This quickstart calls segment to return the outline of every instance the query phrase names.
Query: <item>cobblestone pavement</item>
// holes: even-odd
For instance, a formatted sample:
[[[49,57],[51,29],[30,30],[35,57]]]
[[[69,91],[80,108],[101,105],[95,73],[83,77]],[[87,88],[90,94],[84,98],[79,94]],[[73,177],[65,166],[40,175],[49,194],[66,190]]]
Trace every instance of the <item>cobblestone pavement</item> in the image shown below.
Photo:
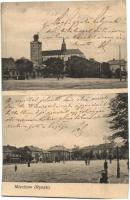
[[[8,165],[4,165],[3,168],[3,181],[16,182],[49,182],[70,183],[98,183],[100,178],[101,172],[103,169],[104,161],[102,160],[98,160],[96,161],[91,161],[89,166],[86,166],[84,161],[65,161],[65,163],[62,162],[58,163],[41,163],[33,164],[29,167],[25,164],[17,164],[18,168],[16,172],[14,170],[14,164]],[[111,164],[110,164],[108,160],[108,174],[110,183],[128,183],[128,177],[127,160],[121,160],[120,163],[120,170],[121,174],[120,178],[116,179],[116,172],[117,164],[116,160],[113,160]]]
[[[42,78],[44,79],[30,80],[4,80],[2,86],[4,91],[5,90],[34,90],[53,89],[102,89],[121,88],[126,88],[127,86],[127,82],[123,80],[124,81],[120,82],[119,79],[108,79],[90,78],[66,78],[58,80],[55,78]]]

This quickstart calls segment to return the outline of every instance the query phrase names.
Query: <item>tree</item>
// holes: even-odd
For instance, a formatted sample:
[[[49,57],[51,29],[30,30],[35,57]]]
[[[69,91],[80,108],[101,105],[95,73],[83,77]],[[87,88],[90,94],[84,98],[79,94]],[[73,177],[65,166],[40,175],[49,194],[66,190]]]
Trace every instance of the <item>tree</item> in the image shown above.
[[[10,57],[11,58],[2,58],[2,69],[5,70],[6,69],[7,70],[16,68],[15,67],[15,63],[14,59]]]
[[[51,74],[51,73],[56,76],[57,76],[61,74],[63,74],[64,70],[64,62],[61,58],[57,58],[53,57],[55,58],[50,58],[45,61],[44,62],[44,63],[46,66],[47,73]]]
[[[25,75],[27,73],[31,73],[33,70],[33,63],[29,60],[25,58],[21,58],[17,60],[16,61],[16,69],[19,73],[21,75]]]
[[[88,61],[84,58],[76,56],[72,56],[72,58],[71,56],[67,62],[66,63],[66,67],[67,65],[66,69],[66,73],[70,75],[72,77],[78,78],[85,77],[87,73],[87,62],[85,61]]]
[[[15,62],[13,58],[2,58],[2,73],[3,79],[5,76],[9,77],[10,76],[9,71],[14,71],[15,69]]]
[[[79,146],[75,145],[74,146],[73,150],[72,148],[73,152],[74,160],[78,160],[80,157],[80,151]]]
[[[66,73],[70,75],[72,77],[78,78],[91,77],[99,77],[99,73],[100,65],[98,62],[93,59],[86,60],[88,59],[77,56],[71,56],[67,62],[66,65],[67,66],[66,69]]]
[[[101,64],[95,60],[93,59],[89,59],[88,64],[87,77],[98,78],[100,77],[100,66]]]
[[[115,132],[110,138],[110,139],[115,140],[117,138],[122,138],[124,141],[126,146],[128,146],[128,94],[126,93],[120,93],[122,94],[118,94],[115,98],[113,98],[110,103],[111,112],[109,116],[110,118],[111,116],[110,124],[110,128]]]
[[[112,71],[111,71],[109,63],[103,62],[101,65],[101,76],[109,78],[111,78],[112,74]]]

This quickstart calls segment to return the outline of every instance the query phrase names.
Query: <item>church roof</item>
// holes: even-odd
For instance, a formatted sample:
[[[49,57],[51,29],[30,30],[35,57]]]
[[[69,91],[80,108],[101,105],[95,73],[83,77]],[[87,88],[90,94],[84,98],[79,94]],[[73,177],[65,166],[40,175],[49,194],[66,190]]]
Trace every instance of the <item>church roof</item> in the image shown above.
[[[82,55],[84,54],[78,49],[67,49],[66,51],[56,50],[42,51],[42,55],[45,56],[50,56],[61,55],[65,54],[64,55],[79,54],[83,54]]]

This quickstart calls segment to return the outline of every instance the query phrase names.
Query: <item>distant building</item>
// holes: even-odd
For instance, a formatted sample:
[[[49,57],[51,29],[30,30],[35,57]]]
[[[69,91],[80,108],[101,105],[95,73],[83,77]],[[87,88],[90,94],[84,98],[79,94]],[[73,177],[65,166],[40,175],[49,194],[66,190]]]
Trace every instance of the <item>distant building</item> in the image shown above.
[[[115,74],[118,68],[119,70],[121,65],[121,71],[127,71],[127,63],[124,59],[120,60],[114,59],[113,60],[109,60],[108,62],[111,70],[113,75],[114,74]]]
[[[58,50],[54,50],[42,51],[42,43],[38,41],[39,37],[36,33],[33,37],[34,37],[34,42],[33,40],[30,44],[31,58],[32,63],[33,61],[34,66],[41,66],[43,62],[49,58],[53,58],[52,57],[64,59],[64,61],[66,61],[72,56],[74,56],[85,57],[83,53],[78,49],[67,49],[66,44],[64,38],[63,39],[61,47],[62,48]]]
[[[28,146],[17,148],[15,146],[11,146],[9,145],[3,146],[3,163],[5,164],[18,163],[37,162],[49,163],[50,162],[57,162],[71,160],[84,160],[87,156],[91,159],[103,159],[116,158],[117,154],[116,148],[116,144],[113,142],[109,143],[105,143],[97,145],[85,146],[87,147],[80,148],[76,146],[72,149],[68,149],[62,145],[57,145],[50,148],[48,150],[44,150],[40,148],[33,146]],[[120,143],[119,152],[120,158],[127,159],[128,159],[129,154],[128,153],[128,148]]]
[[[31,161],[33,162],[37,162],[42,161],[42,149],[39,148],[34,146],[26,146],[23,148],[27,151],[26,152],[31,154]]]
[[[7,145],[8,146],[3,146],[3,163],[6,163],[4,164],[9,163],[19,163],[21,160],[21,154],[19,153],[17,148],[13,146]]]
[[[110,156],[114,158],[116,155],[115,144],[113,143],[105,143],[107,144],[102,144],[89,146],[81,148],[80,150],[82,153],[82,155],[87,156],[89,156],[94,159],[106,159],[104,158],[108,159]]]
[[[19,151],[20,159],[20,163],[25,163],[29,161],[31,161],[31,152],[29,151],[24,147],[19,147],[21,148],[17,148],[18,153]]]
[[[45,163],[52,162],[53,161],[52,157],[51,152],[50,152],[46,150],[42,150],[42,162]]]
[[[30,53],[31,61],[33,62],[34,66],[41,66],[42,64],[42,43],[38,41],[39,37],[36,33],[33,37],[34,39],[30,44]]]
[[[53,161],[57,162],[66,160],[70,160],[70,151],[65,147],[61,145],[57,145],[53,147],[52,147],[49,149],[47,150],[51,153]]]

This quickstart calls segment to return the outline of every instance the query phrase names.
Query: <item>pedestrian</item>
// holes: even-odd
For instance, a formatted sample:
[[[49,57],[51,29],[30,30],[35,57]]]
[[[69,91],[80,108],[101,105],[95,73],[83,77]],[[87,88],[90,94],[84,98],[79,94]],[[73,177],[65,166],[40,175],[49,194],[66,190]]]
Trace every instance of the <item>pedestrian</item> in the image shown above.
[[[107,173],[108,168],[108,164],[106,160],[106,158],[104,164],[104,169],[106,172]]]
[[[103,171],[101,174],[100,183],[109,183],[108,177],[106,171]]]
[[[88,165],[88,159],[86,157],[85,161],[85,164]]]
[[[17,170],[17,165],[15,163],[15,173]]]
[[[60,77],[58,74],[57,77],[58,81]]]
[[[28,167],[30,167],[30,162],[28,162]]]

